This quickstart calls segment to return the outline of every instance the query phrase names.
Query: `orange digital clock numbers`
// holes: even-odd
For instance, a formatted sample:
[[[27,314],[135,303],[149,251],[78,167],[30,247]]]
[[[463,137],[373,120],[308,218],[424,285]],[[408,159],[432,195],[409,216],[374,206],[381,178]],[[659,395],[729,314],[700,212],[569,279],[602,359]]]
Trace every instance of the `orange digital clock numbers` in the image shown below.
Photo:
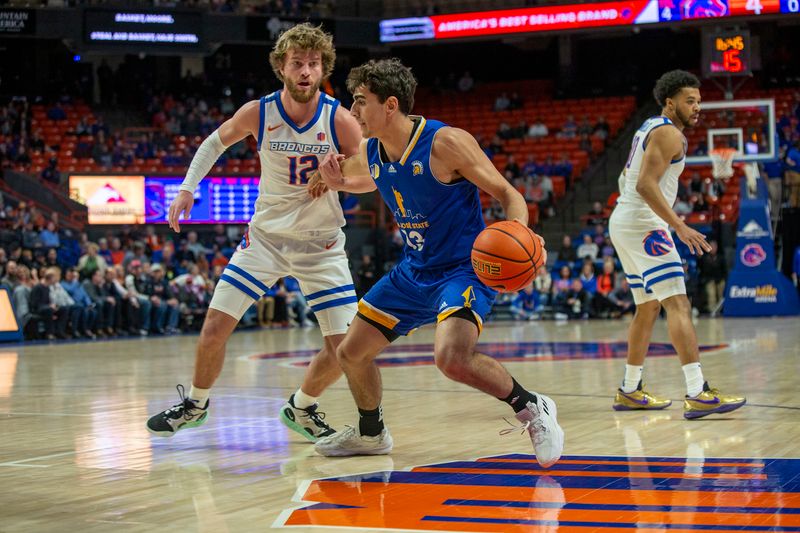
[[[728,72],[742,72],[744,68],[744,65],[740,57],[740,50],[736,49],[728,49],[723,52],[723,69]]]
[[[744,39],[743,35],[734,35],[736,36],[722,37],[717,37],[715,40],[715,46],[718,51],[736,50],[739,51],[743,50],[745,46]]]

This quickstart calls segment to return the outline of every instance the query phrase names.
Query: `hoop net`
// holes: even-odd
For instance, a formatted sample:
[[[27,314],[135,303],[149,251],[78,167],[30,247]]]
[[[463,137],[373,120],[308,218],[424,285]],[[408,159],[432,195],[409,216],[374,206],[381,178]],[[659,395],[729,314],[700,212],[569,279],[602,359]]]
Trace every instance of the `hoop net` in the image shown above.
[[[716,179],[728,179],[734,176],[733,162],[734,158],[739,152],[735,149],[726,147],[712,150],[709,155],[712,161],[712,176]]]

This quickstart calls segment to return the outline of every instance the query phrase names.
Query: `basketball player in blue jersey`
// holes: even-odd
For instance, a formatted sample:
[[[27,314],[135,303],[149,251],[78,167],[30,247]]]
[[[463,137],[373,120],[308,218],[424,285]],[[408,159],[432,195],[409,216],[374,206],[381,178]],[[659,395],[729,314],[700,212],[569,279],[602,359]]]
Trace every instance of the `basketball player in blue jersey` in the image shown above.
[[[655,99],[662,108],[661,115],[647,119],[634,136],[628,161],[620,179],[621,193],[616,207],[610,218],[610,235],[633,293],[636,309],[629,331],[627,364],[623,385],[617,392],[613,406],[614,410],[646,410],[667,408],[672,402],[646,392],[642,385],[643,365],[655,322],[663,305],[666,311],[669,335],[680,359],[686,382],[687,392],[684,402],[684,417],[688,419],[700,418],[710,414],[731,412],[745,404],[745,398],[727,396],[708,386],[701,369],[696,333],[691,318],[691,306],[686,295],[682,263],[670,234],[670,225],[693,254],[701,255],[710,248],[703,235],[688,226],[671,208],[677,197],[678,179],[684,167],[687,143],[682,130],[697,124],[700,110],[699,80],[687,71],[675,70],[662,75],[654,89]]]
[[[307,188],[308,177],[327,153],[356,154],[361,141],[360,129],[355,119],[332,98],[320,92],[320,83],[331,74],[335,61],[335,53],[330,35],[308,24],[300,24],[281,34],[270,56],[270,62],[277,77],[284,82],[283,90],[244,105],[203,142],[193,159],[180,191],[169,209],[169,226],[180,232],[179,217],[183,212],[188,217],[194,201],[193,191],[227,147],[251,135],[256,138],[262,171],[254,214],[245,235],[216,287],[198,342],[191,390],[187,397],[179,384],[180,403],[150,418],[146,426],[152,434],[169,437],[181,429],[199,426],[208,419],[209,391],[221,372],[225,356],[225,344],[245,311],[282,277],[292,276],[296,278],[318,320],[324,340],[324,347],[312,360],[301,386],[281,409],[280,420],[312,442],[334,432],[317,409],[317,397],[342,374],[334,353],[356,312],[357,300],[344,246],[345,237],[341,229],[345,222],[336,193],[331,191],[316,198],[311,197]]]
[[[473,241],[484,228],[478,190],[483,189],[501,203],[508,218],[527,225],[527,208],[523,198],[498,172],[469,133],[420,116],[410,116],[417,82],[409,69],[395,59],[369,62],[352,70],[346,83],[355,100],[351,112],[360,124],[364,138],[358,154],[348,159],[332,154],[325,157],[320,172],[324,185],[337,191],[364,192],[378,189],[385,203],[394,214],[405,241],[403,259],[368,292],[359,303],[357,315],[337,351],[360,415],[358,425],[317,441],[316,450],[326,456],[389,454],[394,443],[383,421],[381,407],[382,383],[375,359],[393,340],[423,325],[437,322],[433,352],[437,367],[450,379],[473,387],[510,404],[532,441],[540,464],[547,467],[555,463],[562,453],[564,434],[556,419],[556,404],[548,397],[525,390],[496,360],[475,351],[477,339],[497,293],[480,282],[471,267],[470,256]]]

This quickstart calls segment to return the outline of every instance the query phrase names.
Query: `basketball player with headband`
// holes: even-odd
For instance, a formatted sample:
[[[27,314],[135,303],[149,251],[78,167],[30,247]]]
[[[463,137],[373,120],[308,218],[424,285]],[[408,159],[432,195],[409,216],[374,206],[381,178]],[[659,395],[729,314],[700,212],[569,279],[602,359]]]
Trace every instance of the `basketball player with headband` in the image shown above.
[[[437,121],[410,115],[417,83],[409,68],[394,60],[371,61],[351,71],[346,84],[355,99],[351,112],[361,126],[363,138],[358,154],[347,159],[333,154],[326,156],[320,168],[320,186],[357,193],[378,190],[397,221],[405,241],[403,259],[361,299],[357,315],[336,352],[361,416],[358,425],[319,440],[314,447],[320,454],[328,456],[388,454],[394,443],[383,422],[381,406],[382,384],[374,359],[395,339],[423,325],[436,322],[434,356],[436,365],[448,378],[475,388],[509,403],[533,443],[538,462],[546,468],[557,462],[562,452],[564,434],[556,419],[556,404],[548,397],[525,390],[496,360],[475,351],[477,340],[496,293],[479,281],[471,265],[470,254],[474,240],[484,227],[478,192],[481,188],[500,202],[508,218],[526,226],[529,214],[524,199],[499,173],[470,134]]]

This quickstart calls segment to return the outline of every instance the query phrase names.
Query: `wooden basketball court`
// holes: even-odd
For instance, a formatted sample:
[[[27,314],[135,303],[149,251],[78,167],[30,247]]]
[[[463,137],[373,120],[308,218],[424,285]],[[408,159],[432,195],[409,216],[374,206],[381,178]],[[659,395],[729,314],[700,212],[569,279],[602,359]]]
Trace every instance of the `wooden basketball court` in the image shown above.
[[[177,402],[176,383],[190,384],[196,336],[0,347],[0,532],[75,531],[268,531],[282,526],[310,532],[333,526],[346,530],[551,531],[629,530],[800,531],[800,404],[797,381],[800,352],[800,320],[789,319],[703,319],[697,323],[704,373],[714,387],[747,396],[748,406],[729,414],[690,422],[682,419],[683,374],[668,342],[665,322],[659,321],[644,375],[648,389],[674,399],[672,407],[660,412],[614,412],[610,405],[623,373],[627,321],[594,321],[488,324],[482,337],[483,350],[499,358],[524,386],[554,398],[566,437],[564,459],[546,472],[536,465],[530,440],[521,434],[499,435],[512,413],[505,404],[444,378],[432,364],[430,327],[398,341],[383,358],[384,412],[396,444],[391,456],[333,459],[316,456],[310,443],[285,428],[277,419],[278,409],[301,382],[305,362],[321,341],[317,329],[242,331],[231,337],[224,373],[212,393],[210,419],[204,426],[164,439],[150,436],[144,428],[147,417]],[[355,423],[355,407],[343,379],[324,395],[321,407],[334,427]]]

